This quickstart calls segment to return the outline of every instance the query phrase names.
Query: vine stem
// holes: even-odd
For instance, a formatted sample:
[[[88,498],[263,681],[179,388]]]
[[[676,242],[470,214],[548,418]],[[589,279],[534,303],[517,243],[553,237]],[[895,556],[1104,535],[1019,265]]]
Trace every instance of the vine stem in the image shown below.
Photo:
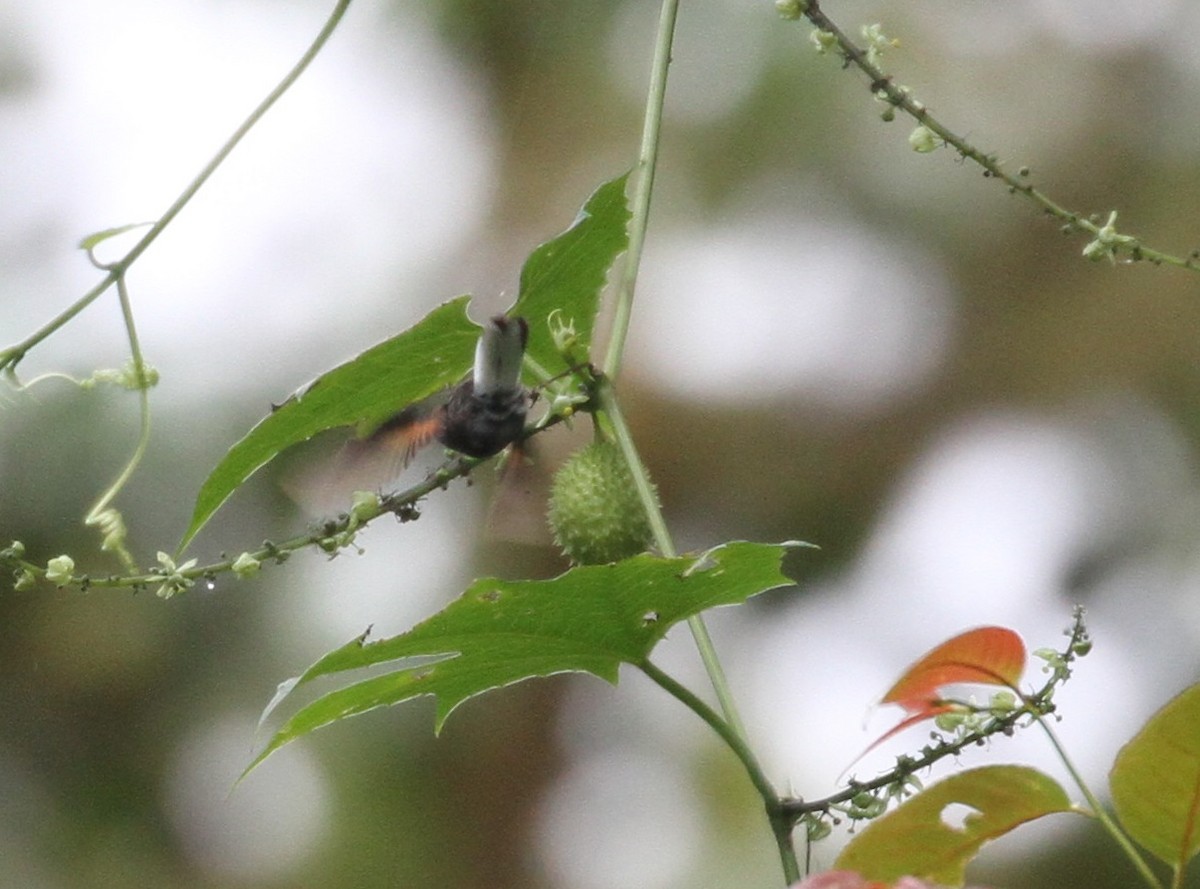
[[[1106,224],[1098,224],[1090,219],[1059,204],[1026,180],[1028,171],[1024,170],[1015,176],[1003,169],[995,155],[983,152],[934,117],[923,103],[914,98],[907,88],[897,84],[881,67],[873,62],[869,54],[853,42],[843,30],[824,13],[817,0],[800,0],[800,12],[820,31],[832,35],[847,65],[853,64],[869,78],[872,93],[907,114],[956,151],[961,157],[977,164],[985,171],[985,175],[1003,182],[1012,194],[1022,194],[1041,208],[1046,214],[1063,222],[1066,229],[1092,236],[1097,247],[1096,256],[1107,255],[1113,259],[1118,251],[1125,253],[1133,261],[1145,260],[1157,264],[1165,264],[1200,272],[1200,251],[1186,258],[1173,255],[1145,246],[1135,237],[1117,234],[1111,230],[1115,213]],[[1093,255],[1085,249],[1085,256]]]
[[[657,548],[664,557],[675,557],[676,549],[663,517],[647,471],[641,461],[616,399],[611,382],[619,372],[631,317],[632,305],[646,234],[662,124],[662,117],[675,27],[680,0],[662,0],[637,169],[638,174],[632,201],[629,245],[617,287],[615,311],[602,379],[598,388],[599,411],[603,419],[610,421],[615,438],[630,469]],[[697,615],[687,621],[726,720],[745,739],[745,731],[710,635],[701,617]]]
[[[801,874],[791,837],[792,833],[791,820],[783,810],[781,800],[745,740],[744,736],[685,686],[647,660],[637,665],[645,675],[699,716],[721,737],[739,759],[764,802],[777,843],[786,881],[789,885],[800,879]]]
[[[655,545],[664,557],[674,558],[677,552],[661,511],[657,497],[647,471],[641,461],[609,380],[605,377],[599,381],[597,394],[598,410],[611,426],[612,433],[632,474],[636,490],[650,525]],[[730,727],[745,743],[747,736],[726,677],[707,627],[701,615],[695,615],[686,620],[725,718]]]
[[[321,50],[339,24],[352,0],[337,0],[333,10],[315,39],[289,72],[236,129],[216,153],[143,236],[123,257],[107,266],[108,274],[74,303],[25,339],[0,352],[0,367],[12,378],[15,367],[28,351],[64,326],[110,287],[119,282],[128,270],[184,208],[246,135],[295,82]]]
[[[663,111],[679,0],[662,0],[657,30],[631,210],[629,243],[617,286],[610,337],[597,392],[598,420],[609,426],[629,468],[656,546],[663,557],[675,557],[676,550],[648,474],[639,456],[611,384],[620,371],[631,318],[633,301],[647,230],[661,134]],[[781,813],[780,801],[751,754],[745,729],[707,626],[700,615],[692,615],[687,622],[725,719],[721,718],[691,692],[648,664],[643,667],[654,680],[700,715],[739,755],[757,789],[765,800],[788,883],[800,878],[791,836],[791,821]]]
[[[644,510],[650,523],[655,545],[664,557],[676,556],[676,549],[663,517],[649,476],[637,453],[632,437],[620,411],[611,382],[619,372],[631,317],[633,298],[646,235],[662,125],[662,120],[675,26],[680,0],[663,0],[660,11],[637,170],[638,174],[632,201],[629,244],[617,288],[614,318],[598,396],[600,413],[611,422],[615,438],[630,469]],[[701,617],[697,615],[687,621],[727,722],[745,739],[745,731],[710,635]]]
[[[299,550],[315,546],[328,554],[353,545],[353,535],[383,515],[392,514],[401,522],[413,521],[420,516],[416,504],[434,491],[444,489],[454,480],[468,476],[473,469],[490,459],[456,456],[448,460],[421,481],[403,490],[380,496],[377,507],[373,510],[358,508],[329,520],[305,533],[278,542],[264,541],[262,545],[233,557],[226,557],[209,564],[180,566],[177,573],[180,578],[193,582],[202,578],[215,579],[219,574],[238,571],[238,563],[248,560],[255,563],[282,562]],[[60,586],[75,585],[86,590],[94,589],[145,588],[163,583],[164,575],[159,569],[147,572],[102,576],[76,575],[62,581]],[[10,557],[7,564],[37,579],[46,578],[46,567],[23,559]],[[526,437],[538,434],[564,421],[564,415],[550,415],[528,432]]]
[[[629,243],[617,287],[614,315],[608,347],[603,367],[606,375],[615,379],[619,371],[631,318],[633,298],[647,231],[652,191],[656,170],[668,73],[679,0],[663,0],[660,12],[639,156],[636,182],[632,201]]]
[[[1036,715],[1037,720],[1073,780],[1086,800],[1094,815],[1134,865],[1139,874],[1152,889],[1161,889],[1161,883],[1131,841],[1114,821],[1102,804],[1088,786],[1068,755],[1064,747],[1044,716]]]
[[[94,505],[85,518],[85,524],[89,526],[103,523],[103,513],[135,472],[148,446],[150,436],[151,420],[149,397],[149,382],[124,275],[117,276],[116,284],[124,322],[128,336],[135,380],[138,389],[140,426],[138,438],[133,453],[121,473]],[[131,570],[134,566],[132,557],[122,541],[115,541],[115,546],[127,570]]]

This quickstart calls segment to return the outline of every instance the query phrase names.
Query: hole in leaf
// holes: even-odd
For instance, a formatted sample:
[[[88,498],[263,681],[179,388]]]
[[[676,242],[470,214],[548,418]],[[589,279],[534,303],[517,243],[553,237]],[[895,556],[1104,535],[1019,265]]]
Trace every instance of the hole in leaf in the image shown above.
[[[501,590],[497,589],[493,589],[480,593],[478,597],[479,601],[490,603],[494,603],[499,602],[503,595]]]
[[[718,563],[709,553],[705,553],[698,558],[683,572],[682,577],[688,577],[698,573],[710,571],[717,567]]]
[[[972,822],[983,816],[980,810],[968,805],[960,803],[949,803],[942,810],[939,817],[942,823],[948,828],[957,832],[964,832],[971,826]]]

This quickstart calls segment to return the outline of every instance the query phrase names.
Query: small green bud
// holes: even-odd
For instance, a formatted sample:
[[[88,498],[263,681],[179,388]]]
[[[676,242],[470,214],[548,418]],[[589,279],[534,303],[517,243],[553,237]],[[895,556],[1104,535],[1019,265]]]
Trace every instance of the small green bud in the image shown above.
[[[929,153],[935,150],[938,146],[938,142],[936,134],[926,126],[920,125],[911,132],[908,138],[909,143],[913,150],[919,153]]]
[[[71,581],[75,566],[73,559],[65,554],[49,560],[45,576],[47,580],[60,588]]]
[[[854,818],[872,819],[881,815],[886,811],[887,805],[886,800],[878,798],[872,793],[868,791],[861,791],[851,799],[850,808],[847,813]]]
[[[168,599],[181,592],[185,591],[194,585],[194,579],[186,576],[186,572],[191,571],[197,564],[197,559],[193,558],[177,566],[173,558],[165,552],[159,551],[156,556],[159,566],[158,573],[164,576],[164,581],[155,593],[159,598]]]
[[[644,552],[651,538],[651,530],[628,467],[619,448],[609,442],[596,442],[578,451],[561,467],[554,479],[548,513],[548,520],[556,542],[570,559],[577,564],[600,564],[613,562]]]
[[[574,319],[565,319],[562,309],[555,309],[547,316],[547,322],[556,351],[565,356],[569,356],[578,344],[578,335],[574,325]]]
[[[356,528],[379,515],[380,509],[380,499],[377,493],[366,491],[355,491],[352,496],[349,529]]]
[[[1011,690],[998,691],[990,697],[989,708],[993,713],[1007,713],[1017,708],[1017,698]]]
[[[811,842],[817,842],[829,836],[832,831],[832,827],[829,822],[821,818],[812,817],[805,820],[806,833],[807,839]]]
[[[879,23],[869,25],[864,25],[861,30],[862,36],[867,45],[866,50],[866,57],[868,62],[874,65],[878,65],[884,53],[888,49],[900,46],[899,40],[886,37]]]
[[[23,557],[26,551],[25,546],[21,541],[13,540],[9,546],[0,552],[0,557],[15,559],[19,559]]]
[[[807,11],[807,2],[804,0],[775,0],[775,6],[777,11],[781,18],[791,21],[798,20]]]
[[[35,586],[37,578],[29,569],[22,569],[16,572],[13,587],[14,591],[21,591],[29,589]]]
[[[818,53],[824,55],[837,47],[837,39],[835,34],[818,28],[812,31],[809,38]]]
[[[939,730],[947,732],[955,732],[967,719],[967,714],[960,710],[952,710],[937,714],[934,719],[934,724]]]
[[[243,552],[232,564],[231,569],[238,578],[243,579],[251,577],[257,574],[261,567],[261,562],[257,559],[247,552]]]

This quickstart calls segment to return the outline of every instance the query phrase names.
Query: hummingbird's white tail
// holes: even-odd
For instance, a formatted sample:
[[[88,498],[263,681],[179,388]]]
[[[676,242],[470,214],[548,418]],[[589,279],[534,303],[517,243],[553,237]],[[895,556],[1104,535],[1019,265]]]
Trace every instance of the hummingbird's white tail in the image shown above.
[[[473,375],[474,393],[479,397],[511,392],[520,388],[520,377],[524,353],[528,336],[528,325],[524,318],[511,318],[500,314],[490,319],[485,326],[477,344]]]

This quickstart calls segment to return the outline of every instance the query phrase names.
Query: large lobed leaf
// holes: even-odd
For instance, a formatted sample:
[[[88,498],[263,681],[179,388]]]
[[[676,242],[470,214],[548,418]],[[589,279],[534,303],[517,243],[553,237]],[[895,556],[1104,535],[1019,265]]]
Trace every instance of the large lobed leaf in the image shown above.
[[[1200,684],[1195,684],[1179,695],[1157,712],[1119,752],[1110,774],[1113,805],[1121,824],[1132,837],[1157,857],[1179,872],[1200,850]]]
[[[601,293],[612,264],[628,245],[627,223],[630,217],[625,198],[626,174],[600,186],[587,201],[571,227],[561,235],[535,249],[522,267],[519,296],[510,313],[524,317],[531,323],[527,353],[542,367],[554,373],[564,369],[545,321],[553,310],[560,310],[563,320],[573,323],[582,351],[586,352],[590,346]]]
[[[840,853],[834,868],[858,873],[868,879],[890,883],[908,875],[951,886],[963,885],[966,866],[983,844],[1030,820],[1052,813],[1072,811],[1070,801],[1056,781],[1032,768],[1009,765],[984,767],[956,774],[926,789],[861,830]],[[952,823],[962,811],[961,825]]]
[[[461,296],[437,308],[411,328],[387,340],[321,376],[280,405],[231,448],[206,479],[199,492],[190,524],[179,547],[182,551],[233,492],[255,472],[282,451],[327,430],[350,425],[368,433],[399,410],[460,380],[469,370],[480,329],[466,317],[467,296]],[[626,175],[604,184],[591,196],[572,225],[562,234],[535,249],[522,268],[520,295],[509,313],[526,317],[530,326],[529,354],[545,369],[560,366],[546,321],[552,310],[561,310],[564,320],[573,321],[582,349],[589,346],[607,271],[627,245],[628,212],[624,195]]]
[[[191,522],[179,546],[185,547],[213,514],[248,477],[282,451],[327,430],[343,426],[374,427],[407,404],[417,401],[460,379],[470,365],[479,330],[466,316],[468,297],[462,296],[440,306],[411,328],[383,342],[320,377],[278,406],[229,450],[200,487]]]
[[[791,583],[780,571],[781,558],[791,545],[733,542],[701,554],[668,559],[646,554],[610,565],[577,567],[549,581],[478,579],[454,603],[404,634],[367,644],[360,638],[324,656],[297,679],[288,682],[269,710],[296,687],[323,676],[416,657],[426,659],[330,693],[301,709],[275,734],[255,764],[286,743],[334,721],[427,694],[437,696],[436,727],[439,731],[452,710],[469,697],[528,678],[566,672],[587,672],[615,684],[621,663],[640,664],[674,624],[711,607],[741,603],[753,595]]]

